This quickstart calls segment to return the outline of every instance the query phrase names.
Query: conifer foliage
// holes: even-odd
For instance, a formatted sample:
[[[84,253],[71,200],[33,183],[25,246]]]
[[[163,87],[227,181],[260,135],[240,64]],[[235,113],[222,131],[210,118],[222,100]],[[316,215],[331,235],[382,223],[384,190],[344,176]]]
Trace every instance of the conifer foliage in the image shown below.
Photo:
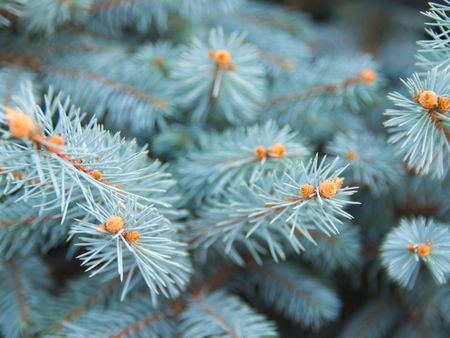
[[[335,337],[447,337],[450,320],[450,179],[448,175],[450,163],[450,1],[430,3],[426,12],[428,40],[418,41],[416,72],[401,82],[383,75],[383,65],[371,55],[332,47],[337,37],[301,12],[255,0],[77,0],[67,1],[2,0],[0,8],[0,338],[37,337],[243,337],[284,337],[287,325],[298,335],[325,337],[331,331]]]

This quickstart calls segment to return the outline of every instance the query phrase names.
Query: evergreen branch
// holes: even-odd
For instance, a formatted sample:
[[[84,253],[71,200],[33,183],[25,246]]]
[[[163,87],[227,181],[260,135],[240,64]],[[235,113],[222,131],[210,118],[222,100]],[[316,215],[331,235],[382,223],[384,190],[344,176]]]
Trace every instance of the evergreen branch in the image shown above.
[[[58,321],[52,325],[50,335],[55,335],[68,323],[72,323],[87,311],[100,303],[102,299],[108,296],[120,286],[120,280],[116,278],[109,281],[106,284],[102,283],[96,284],[96,287],[90,290],[92,279],[84,279],[84,278],[77,281],[71,285],[70,290],[66,295],[67,299],[63,301],[63,308],[66,303],[68,307],[58,311]],[[61,317],[59,317],[61,313],[65,314]],[[86,293],[86,290],[91,291]],[[83,299],[80,303],[80,298]],[[73,297],[74,294],[77,298]],[[61,305],[57,306],[61,308]]]
[[[27,31],[34,32],[43,33],[47,35],[53,35],[61,28],[69,24],[80,25],[85,21],[88,13],[88,9],[92,1],[93,0],[72,0],[68,1],[64,0],[42,0],[38,2],[34,1],[26,1],[20,19],[24,24]],[[39,19],[45,16],[45,20]]]
[[[118,338],[130,336],[155,337],[173,337],[174,331],[173,316],[183,309],[175,302],[164,304],[159,308],[154,308],[151,303],[141,297],[124,303],[118,303],[107,309],[93,309],[86,312],[74,324],[66,323],[63,331],[64,337],[101,337]],[[98,331],[98,327],[102,327],[102,332]],[[112,322],[111,318],[116,318]]]
[[[153,133],[154,127],[164,125],[164,119],[174,115],[173,108],[164,100],[147,93],[148,83],[145,88],[138,88],[143,84],[133,83],[134,78],[130,78],[133,73],[129,71],[130,65],[124,64],[120,67],[128,72],[124,74],[118,74],[101,66],[86,57],[85,52],[82,58],[86,59],[82,64],[74,55],[66,57],[63,63],[52,62],[52,59],[46,60],[25,54],[21,55],[0,52],[0,63],[23,67],[37,73],[42,79],[44,83],[63,91],[72,97],[73,101],[102,120],[106,124],[118,130],[120,125],[123,132],[128,132],[134,136]],[[106,62],[113,63],[124,61],[116,60],[118,56],[105,54],[100,57],[106,58]],[[72,67],[74,64],[80,65],[76,68]],[[98,105],[99,97],[102,104]],[[155,90],[154,84],[150,89]],[[124,106],[122,99],[127,102]]]
[[[310,35],[309,29],[310,23],[306,17],[300,13],[296,13],[271,5],[264,3],[251,1],[246,3],[240,7],[238,11],[215,18],[209,23],[214,26],[219,24],[227,31],[239,31],[246,32],[247,36],[247,40],[256,46],[260,55],[262,61],[270,73],[276,76],[280,75],[281,72],[290,73],[295,71],[298,63],[303,63],[311,54],[310,48],[304,42]]]
[[[9,265],[14,283],[14,286],[16,290],[15,294],[17,295],[19,307],[21,322],[25,323],[26,326],[29,326],[30,322],[28,312],[28,306],[24,290],[22,286],[21,277],[18,270],[16,266],[17,262],[12,260]]]
[[[336,293],[318,280],[309,276],[307,272],[284,263],[278,264],[269,263],[262,266],[252,265],[248,274],[245,274],[251,288],[256,291],[256,296],[280,313],[295,322],[299,322],[306,327],[319,328],[326,322],[336,319],[339,314],[341,303]]]
[[[326,164],[325,158],[320,161],[317,156],[305,166],[301,163],[294,163],[277,171],[271,176],[263,176],[253,184],[242,184],[229,189],[220,200],[214,201],[210,207],[204,209],[200,215],[200,219],[191,224],[192,229],[187,234],[194,248],[200,248],[206,250],[213,245],[217,246],[238,263],[242,264],[242,251],[248,251],[256,261],[261,262],[260,255],[269,252],[275,260],[284,259],[286,249],[291,248],[298,252],[304,249],[300,239],[305,238],[310,241],[315,242],[310,233],[310,229],[316,229],[328,235],[338,233],[335,223],[340,223],[340,218],[352,218],[342,209],[347,205],[355,203],[347,200],[347,196],[351,195],[355,192],[355,188],[342,188],[342,181],[339,176],[345,168],[333,170],[336,162]],[[329,186],[333,191],[325,192],[325,186]]]
[[[359,311],[345,326],[339,337],[342,338],[379,338],[387,336],[398,320],[401,314],[400,310],[397,304],[394,303],[385,298],[381,298],[381,299],[370,302]]]
[[[377,98],[376,92],[383,81],[377,71],[377,66],[369,57],[361,55],[344,58],[339,57],[329,58],[321,58],[314,62],[308,61],[299,63],[294,71],[286,78],[282,77],[280,81],[275,81],[272,87],[270,97],[266,105],[267,110],[265,117],[273,118],[282,123],[289,123],[297,129],[306,131],[314,126],[314,130],[324,121],[333,121],[336,110],[342,108],[355,112],[360,111],[362,107],[374,103]],[[304,77],[306,73],[311,75]],[[320,116],[320,122],[316,116]],[[330,118],[325,119],[325,115]]]
[[[411,78],[404,82],[409,92],[409,98],[397,92],[390,94],[389,97],[396,107],[385,111],[385,115],[390,118],[384,124],[391,134],[389,141],[397,146],[398,153],[402,155],[407,165],[418,173],[424,175],[428,174],[434,177],[444,179],[450,162],[450,140],[449,136],[450,122],[448,115],[448,103],[450,95],[447,84],[450,76],[450,70],[436,68],[426,74],[426,78],[422,79],[416,74]]]
[[[181,324],[180,331],[183,337],[195,337],[200,336],[204,337],[213,336],[223,336],[240,338],[249,336],[256,337],[275,337],[276,333],[272,323],[268,321],[261,315],[254,313],[251,308],[244,304],[235,296],[228,295],[222,291],[216,291],[207,295],[201,294],[191,298],[185,311],[181,315]]]
[[[71,230],[71,236],[77,236],[79,241],[78,246],[84,247],[86,251],[78,256],[92,276],[98,274],[116,270],[122,281],[125,272],[134,270],[136,266],[149,289],[153,300],[161,293],[167,297],[178,296],[179,289],[183,289],[188,280],[191,267],[182,243],[176,241],[173,231],[169,226],[169,222],[159,214],[153,206],[143,207],[131,199],[124,202],[115,200],[114,196],[110,197],[104,196],[105,207],[96,204],[94,200],[88,200],[86,205],[80,205],[93,219],[95,223],[84,220],[80,220]],[[129,281],[124,286],[124,294],[129,286]],[[117,268],[111,267],[114,261],[117,261]]]
[[[402,219],[399,227],[394,229],[389,233],[382,246],[382,260],[383,264],[387,269],[390,277],[404,287],[411,289],[415,285],[419,272],[419,267],[423,264],[430,270],[431,274],[438,284],[446,284],[450,270],[450,233],[448,225],[438,223],[431,219],[419,218],[414,218],[410,220]]]
[[[16,338],[27,336],[37,335],[44,330],[43,311],[49,304],[50,295],[46,292],[51,285],[49,274],[43,263],[35,257],[19,258],[15,257],[12,261],[0,263],[0,271],[2,275],[0,282],[0,332],[6,337]]]
[[[378,195],[388,191],[389,188],[399,182],[403,171],[400,160],[396,158],[386,141],[384,137],[372,134],[366,131],[361,132],[338,133],[333,140],[330,141],[326,147],[326,153],[340,158],[339,166],[349,165],[346,177],[347,180],[359,186],[367,186],[373,194]]]
[[[300,137],[288,127],[280,128],[271,120],[263,125],[231,130],[221,134],[199,134],[197,142],[198,146],[189,150],[186,154],[179,159],[176,165],[176,175],[179,180],[181,188],[185,191],[187,197],[199,203],[204,199],[214,198],[222,194],[231,186],[245,182],[250,183],[259,177],[275,169],[284,165],[290,160],[302,160],[309,154],[308,149],[303,145]]]
[[[119,35],[123,34],[125,30],[131,28],[140,33],[145,33],[154,27],[161,31],[167,30],[167,23],[169,12],[171,8],[170,3],[164,0],[95,0],[89,8],[90,15],[85,22],[88,28],[96,32],[104,33],[114,35]]]
[[[367,83],[366,74],[364,70],[357,74],[345,79],[342,82],[317,85],[298,92],[290,93],[283,95],[271,98],[269,105],[276,105],[285,103],[291,101],[296,101],[327,94],[335,93],[341,90],[346,90],[347,88],[361,84]]]
[[[45,67],[42,71],[48,74],[54,74],[58,75],[84,79],[89,80],[100,83],[105,86],[110,87],[115,90],[131,96],[148,104],[159,108],[164,109],[168,107],[167,103],[159,99],[146,94],[133,87],[119,82],[119,81],[107,78],[102,76],[98,74],[81,71],[73,68],[58,68],[49,66],[51,67]]]
[[[310,263],[321,271],[326,272],[333,273],[339,268],[349,271],[357,266],[361,261],[361,253],[363,249],[361,243],[361,235],[357,227],[344,223],[342,224],[336,224],[338,231],[338,235],[327,236],[319,231],[311,231],[313,237],[316,243],[308,242],[304,243],[305,250],[302,254],[302,258]]]
[[[147,316],[125,327],[116,333],[109,336],[109,338],[121,338],[126,337],[133,333],[141,331],[145,328],[153,324],[154,322],[163,320],[171,317],[182,311],[184,306],[181,302],[176,303],[173,300],[170,307],[171,311],[160,311],[156,313]],[[182,306],[178,306],[179,303]]]
[[[450,31],[450,1],[444,0],[439,3],[429,2],[430,10],[421,13],[433,21],[426,23],[425,32],[430,36],[431,40],[426,40],[418,41],[420,48],[417,55],[418,63],[424,70],[429,70],[435,67],[445,68],[449,66],[448,55],[450,50],[448,46],[450,39],[449,33]]]
[[[208,44],[198,39],[194,39],[190,45],[185,47],[172,72],[176,92],[179,97],[179,105],[183,108],[192,110],[192,118],[197,121],[205,121],[212,108],[221,114],[226,121],[235,125],[254,121],[263,101],[266,88],[264,76],[264,69],[259,60],[257,49],[244,42],[244,35],[235,33],[227,37],[222,28],[210,30]]]

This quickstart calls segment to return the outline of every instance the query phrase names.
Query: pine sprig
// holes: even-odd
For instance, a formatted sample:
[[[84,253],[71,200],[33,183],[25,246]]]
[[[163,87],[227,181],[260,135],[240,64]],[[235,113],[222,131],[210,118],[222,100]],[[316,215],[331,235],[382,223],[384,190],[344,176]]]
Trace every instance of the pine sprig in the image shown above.
[[[6,337],[16,338],[37,335],[44,330],[43,310],[46,306],[50,298],[49,289],[53,286],[50,277],[48,269],[38,257],[28,257],[24,259],[15,258],[6,262],[4,261],[0,262],[0,272],[2,277],[0,280],[0,332]]]
[[[192,111],[192,120],[197,121],[205,120],[212,111],[216,111],[227,121],[235,125],[254,122],[261,108],[266,90],[264,67],[260,61],[257,49],[253,46],[245,42],[245,35],[236,32],[227,37],[222,28],[211,30],[207,43],[197,38],[189,45],[184,48],[173,71],[173,78],[180,105],[185,109]]]
[[[401,161],[397,159],[387,143],[384,137],[366,132],[351,132],[347,133],[338,133],[332,141],[330,141],[326,148],[327,155],[328,154],[340,157],[339,165],[343,166],[349,164],[346,177],[349,181],[359,186],[368,187],[373,194],[378,195],[387,191],[393,185],[398,184],[402,172]]]
[[[92,276],[110,270],[116,270],[121,280],[127,275],[123,292],[126,293],[134,273],[138,270],[149,288],[154,302],[160,293],[167,297],[172,297],[178,295],[180,290],[185,286],[189,278],[190,264],[183,244],[177,241],[169,222],[152,206],[143,207],[134,200],[128,199],[123,203],[115,196],[108,197],[104,196],[105,207],[100,205],[91,199],[86,206],[81,206],[88,215],[71,228],[71,236],[76,236],[78,241],[77,245],[84,248],[85,252],[78,256]]]
[[[181,322],[179,330],[181,336],[187,338],[194,337],[277,337],[274,325],[263,316],[256,313],[235,296],[229,295],[224,292],[219,290],[209,294],[202,294],[194,295],[188,304],[187,308],[181,315]]]
[[[343,180],[339,177],[345,168],[334,169],[336,161],[329,163],[324,159],[320,160],[317,156],[306,165],[302,163],[294,163],[269,176],[264,176],[253,184],[244,184],[233,187],[221,199],[211,203],[211,207],[205,208],[198,220],[192,223],[192,229],[188,232],[196,250],[202,249],[207,250],[210,246],[218,244],[232,258],[238,263],[242,263],[241,251],[250,253],[256,261],[261,262],[261,254],[270,253],[275,260],[286,258],[286,250],[293,250],[299,252],[305,249],[302,243],[303,239],[316,242],[309,232],[314,229],[328,235],[339,233],[336,225],[344,219],[352,219],[351,215],[344,211],[345,206],[357,203],[349,200],[349,196],[355,193],[356,187],[343,187]]]
[[[403,156],[404,162],[417,173],[443,179],[447,172],[450,162],[450,120],[448,116],[450,92],[447,85],[450,78],[450,70],[435,68],[427,73],[423,80],[417,73],[404,82],[409,92],[409,97],[397,92],[391,93],[389,97],[396,107],[385,111],[385,115],[390,118],[384,123],[391,135],[389,141],[397,146],[398,153]]]
[[[442,284],[447,281],[450,270],[450,233],[448,224],[441,224],[431,219],[419,218],[401,220],[400,226],[392,230],[388,235],[382,247],[382,258],[383,264],[387,269],[390,277],[404,287],[409,288],[414,287],[417,278],[419,274],[419,269],[422,264],[426,266],[437,283]]]
[[[437,67],[446,68],[449,64],[448,56],[450,51],[448,44],[450,40],[449,36],[450,30],[450,1],[444,0],[438,3],[433,2],[429,2],[430,7],[428,11],[421,13],[433,21],[427,23],[425,31],[431,39],[419,41],[420,47],[418,57],[418,63],[423,69],[428,70]]]
[[[270,263],[263,266],[252,266],[248,274],[245,275],[248,282],[248,288],[255,288],[258,299],[262,299],[266,304],[294,322],[300,323],[306,327],[311,327],[317,329],[327,322],[336,319],[340,311],[341,303],[336,293],[320,281],[310,276],[308,272],[285,263],[278,264]]]
[[[357,112],[360,108],[373,103],[376,99],[376,91],[382,83],[376,65],[368,56],[360,55],[351,58],[345,57],[346,61],[340,62],[340,58],[344,57],[322,58],[315,62],[305,62],[288,78],[280,77],[280,81],[276,82],[272,88],[267,105],[268,116],[275,118],[282,123],[291,123],[295,125],[301,115],[301,120],[308,119],[317,114],[332,114],[339,106]],[[303,76],[307,71],[310,76]]]
[[[222,194],[231,186],[244,182],[252,182],[257,178],[285,164],[290,160],[300,160],[305,159],[309,152],[301,138],[288,127],[280,128],[273,121],[269,121],[263,125],[230,130],[220,134],[200,134],[196,141],[198,145],[189,150],[185,155],[181,157],[175,165],[176,176],[182,189],[186,192],[185,196],[200,202],[205,198],[212,198]]]

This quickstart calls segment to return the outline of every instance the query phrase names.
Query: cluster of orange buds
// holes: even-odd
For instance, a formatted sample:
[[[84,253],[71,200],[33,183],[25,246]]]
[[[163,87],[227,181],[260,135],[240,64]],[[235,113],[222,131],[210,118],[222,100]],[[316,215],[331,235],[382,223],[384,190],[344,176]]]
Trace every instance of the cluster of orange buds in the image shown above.
[[[257,160],[261,160],[267,157],[271,157],[277,159],[284,157],[285,153],[285,148],[284,144],[280,143],[276,143],[272,145],[267,149],[263,146],[259,146],[255,148],[253,154]]]
[[[52,135],[48,137],[44,137],[40,131],[39,125],[28,115],[19,110],[5,106],[3,109],[7,116],[7,123],[11,135],[17,138],[28,139],[32,141],[38,148],[44,149],[57,155],[63,159],[71,163],[75,168],[88,174],[95,179],[102,182],[102,173],[98,170],[90,170],[84,165],[82,165],[82,160],[76,160],[67,154],[63,154],[65,142],[63,137],[59,135]]]
[[[101,179],[104,177],[103,176],[102,172],[96,169],[92,170],[88,170],[90,169],[85,165],[83,165],[83,160],[81,159],[77,160],[72,158],[70,155],[64,154],[59,156],[61,157],[61,158],[71,163],[76,169],[81,171],[89,175],[96,180],[105,183],[109,183]]]
[[[413,93],[412,97],[415,102],[419,104],[424,108],[430,110],[439,110],[443,114],[447,114],[450,109],[450,98],[446,97],[438,96],[434,91],[428,90],[420,90],[417,92]]]
[[[225,68],[229,70],[234,70],[236,66],[233,64],[230,52],[226,50],[220,49],[222,50],[214,50],[210,49],[209,48],[208,53],[209,58],[215,62],[217,66],[221,68]]]
[[[44,148],[53,153],[59,154],[63,151],[64,143],[64,139],[58,135],[54,135],[47,137],[45,137],[41,134],[39,126],[30,116],[17,109],[6,107],[2,107],[7,116],[7,123],[10,132],[13,137],[30,139],[33,142],[38,146]]]
[[[338,190],[342,188],[344,180],[341,176],[340,178],[336,178],[323,181],[320,183],[318,188],[320,196],[329,199],[335,196]],[[315,193],[316,189],[312,185],[308,184],[302,184],[299,189],[299,195],[303,198],[309,198]]]
[[[432,245],[431,241],[427,241],[426,243],[421,243],[417,244],[409,243],[407,245],[407,250],[412,253],[416,253],[419,257],[427,257],[430,253]]]
[[[112,234],[116,234],[121,232],[126,241],[131,244],[136,242],[140,239],[140,235],[138,231],[124,231],[125,222],[122,216],[114,215],[107,218],[104,224],[99,225],[97,228],[100,231],[106,231]]]
[[[376,73],[373,69],[369,69],[367,68],[368,69],[363,69],[359,74],[359,79],[363,82],[368,84],[373,83],[376,79],[377,75]]]

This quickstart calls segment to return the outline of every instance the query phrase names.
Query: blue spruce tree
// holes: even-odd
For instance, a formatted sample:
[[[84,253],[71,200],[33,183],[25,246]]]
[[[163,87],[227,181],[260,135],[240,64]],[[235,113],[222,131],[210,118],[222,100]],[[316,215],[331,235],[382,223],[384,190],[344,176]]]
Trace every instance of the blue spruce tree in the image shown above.
[[[431,3],[425,13],[427,39],[411,34],[381,45],[378,57],[362,53],[348,27],[339,23],[325,25],[287,7],[254,0],[0,0],[0,337],[116,337],[206,338],[219,337],[409,337],[447,338],[450,327],[450,30],[450,0]],[[406,63],[413,52],[400,43],[408,39],[419,40],[415,65]],[[390,29],[405,29],[414,17],[406,15]],[[391,53],[405,62],[396,70]],[[392,6],[399,17],[404,8]]]

